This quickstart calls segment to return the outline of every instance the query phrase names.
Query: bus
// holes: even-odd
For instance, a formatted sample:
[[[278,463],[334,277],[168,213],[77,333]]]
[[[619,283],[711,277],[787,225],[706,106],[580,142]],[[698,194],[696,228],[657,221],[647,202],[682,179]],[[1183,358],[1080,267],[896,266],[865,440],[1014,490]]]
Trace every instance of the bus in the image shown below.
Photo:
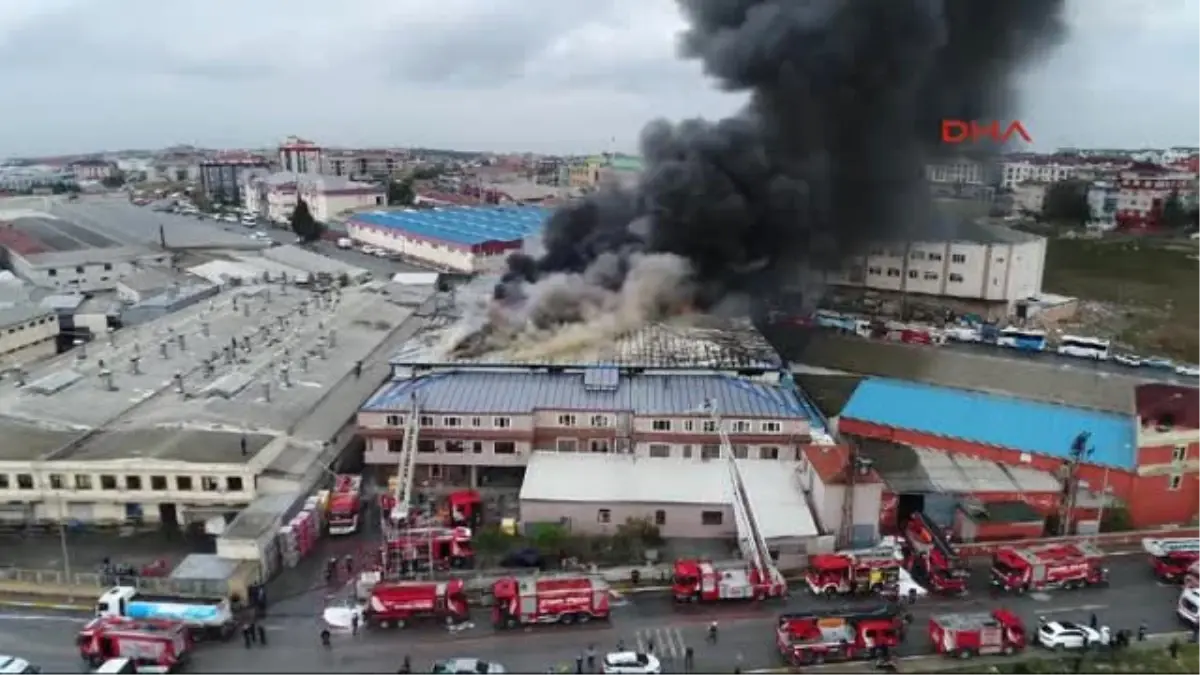
[[[1110,356],[1110,341],[1095,338],[1067,335],[1063,335],[1056,350],[1060,355],[1083,358],[1089,358],[1097,360],[1108,360]]]
[[[1025,330],[1013,327],[1001,329],[995,343],[999,346],[1012,348],[1024,351],[1032,351],[1039,352],[1044,351],[1046,344],[1046,336],[1044,331],[1033,329]]]

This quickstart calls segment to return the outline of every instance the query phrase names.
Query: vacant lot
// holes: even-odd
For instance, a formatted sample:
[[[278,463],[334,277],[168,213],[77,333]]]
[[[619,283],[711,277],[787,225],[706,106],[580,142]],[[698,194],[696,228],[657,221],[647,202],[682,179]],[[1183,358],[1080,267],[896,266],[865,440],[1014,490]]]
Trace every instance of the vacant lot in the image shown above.
[[[1048,244],[1044,286],[1046,291],[1075,297],[1095,303],[1085,303],[1079,330],[1088,334],[1112,338],[1142,355],[1161,355],[1192,363],[1196,361],[1200,346],[1198,339],[1199,306],[1197,251],[1195,245],[1146,239],[1116,241],[1051,239]]]

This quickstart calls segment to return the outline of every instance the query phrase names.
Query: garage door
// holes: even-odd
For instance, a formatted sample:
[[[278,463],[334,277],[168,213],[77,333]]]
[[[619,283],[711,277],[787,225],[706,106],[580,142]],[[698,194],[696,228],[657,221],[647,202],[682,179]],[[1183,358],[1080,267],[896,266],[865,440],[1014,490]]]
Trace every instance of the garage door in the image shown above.
[[[79,503],[69,502],[67,505],[67,516],[69,520],[87,523],[93,522],[94,517],[93,503]]]

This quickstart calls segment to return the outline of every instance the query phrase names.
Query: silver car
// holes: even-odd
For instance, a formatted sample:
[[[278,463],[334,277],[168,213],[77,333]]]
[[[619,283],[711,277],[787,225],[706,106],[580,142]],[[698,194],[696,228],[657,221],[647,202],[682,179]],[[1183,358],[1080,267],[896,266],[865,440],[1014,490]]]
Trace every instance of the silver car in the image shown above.
[[[497,663],[474,658],[453,658],[434,663],[430,672],[437,675],[497,675],[507,673],[506,669],[501,665]]]

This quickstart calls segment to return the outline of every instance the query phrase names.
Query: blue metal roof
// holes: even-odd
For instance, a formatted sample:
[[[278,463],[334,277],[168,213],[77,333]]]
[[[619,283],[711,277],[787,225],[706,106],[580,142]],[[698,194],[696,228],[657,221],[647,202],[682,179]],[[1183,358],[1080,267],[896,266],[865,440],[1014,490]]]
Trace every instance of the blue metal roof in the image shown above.
[[[698,414],[706,399],[715,399],[724,416],[807,419],[802,408],[788,392],[778,386],[720,375],[623,375],[610,387],[598,388],[591,385],[584,373],[474,372],[460,371],[427,375],[388,382],[366,402],[362,410],[379,412],[407,409],[412,393],[417,395],[420,408],[440,413],[476,413],[527,414],[540,409],[550,410],[627,411],[640,415]],[[613,377],[609,372],[599,377]]]
[[[1026,452],[1059,457],[1068,457],[1072,443],[1081,431],[1091,432],[1089,443],[1095,452],[1089,461],[1121,468],[1135,467],[1135,430],[1133,417],[963,390],[880,378],[869,378],[860,383],[840,415],[847,418]]]
[[[426,210],[415,210],[375,211],[357,214],[348,223],[408,232],[421,237],[470,246],[492,241],[519,241],[538,231],[552,211],[543,207],[525,206],[469,206],[465,207],[442,207]]]

